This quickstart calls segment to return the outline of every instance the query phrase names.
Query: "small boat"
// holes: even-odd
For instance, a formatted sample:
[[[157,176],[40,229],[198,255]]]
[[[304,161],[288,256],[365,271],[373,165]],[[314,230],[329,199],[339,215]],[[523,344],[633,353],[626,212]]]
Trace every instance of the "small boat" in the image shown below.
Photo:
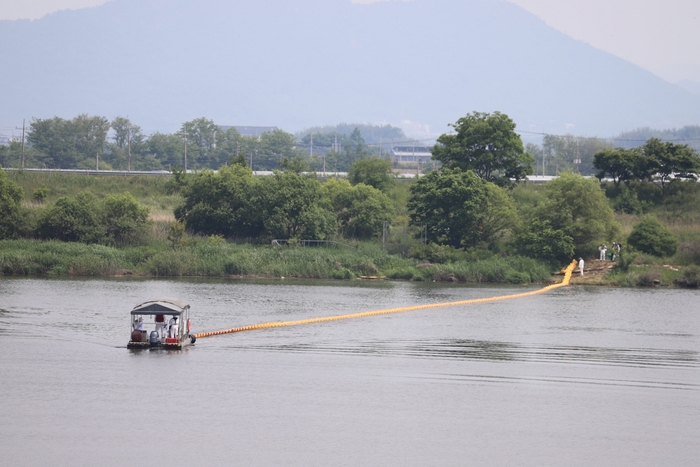
[[[190,305],[182,300],[171,298],[155,298],[136,305],[130,312],[131,320],[131,338],[127,344],[127,349],[148,349],[152,348],[178,350],[195,343],[196,337],[190,333],[191,324],[189,315],[190,311]]]

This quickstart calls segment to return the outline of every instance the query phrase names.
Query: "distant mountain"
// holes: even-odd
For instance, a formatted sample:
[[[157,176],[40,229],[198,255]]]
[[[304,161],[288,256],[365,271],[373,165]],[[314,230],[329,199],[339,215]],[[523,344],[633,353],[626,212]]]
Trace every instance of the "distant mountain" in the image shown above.
[[[691,80],[682,80],[676,83],[680,87],[693,94],[700,96],[700,82],[695,81]]]
[[[96,8],[59,12],[35,21],[0,21],[0,126],[16,125],[23,118],[73,117],[81,113],[108,116],[125,115],[148,131],[175,131],[183,121],[203,116],[223,125],[273,125],[292,132],[311,126],[353,121],[411,126],[421,131],[437,133],[448,131],[447,124],[472,111],[505,111],[524,131],[608,136],[623,130],[645,126],[667,128],[700,123],[700,98],[625,61],[563,35],[523,9],[501,0],[424,0],[384,2],[364,5],[342,0],[114,0]]]

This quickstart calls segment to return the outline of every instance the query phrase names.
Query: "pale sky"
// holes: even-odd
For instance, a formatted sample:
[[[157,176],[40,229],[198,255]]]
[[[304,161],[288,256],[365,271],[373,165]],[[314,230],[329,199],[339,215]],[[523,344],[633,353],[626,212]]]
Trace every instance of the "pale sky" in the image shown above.
[[[549,25],[576,39],[625,59],[646,69],[671,82],[688,79],[700,82],[700,54],[697,49],[700,44],[700,0],[507,0],[528,10],[542,19]],[[106,0],[0,0],[0,19],[35,19],[57,10],[82,8],[103,4]],[[369,3],[376,0],[353,0],[359,3]]]

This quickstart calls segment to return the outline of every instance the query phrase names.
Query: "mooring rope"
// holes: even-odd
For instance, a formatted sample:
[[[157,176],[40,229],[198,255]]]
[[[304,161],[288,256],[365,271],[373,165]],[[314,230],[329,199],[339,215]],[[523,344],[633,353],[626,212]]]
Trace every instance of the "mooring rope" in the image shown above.
[[[561,283],[553,284],[537,290],[516,294],[485,298],[442,303],[427,304],[363,312],[350,314],[297,320],[280,322],[271,322],[245,326],[236,327],[223,330],[198,333],[193,335],[198,339],[206,337],[253,330],[309,324],[389,314],[443,307],[485,303],[531,296],[543,293],[569,284],[572,273],[576,265],[575,259],[564,271],[564,278]]]

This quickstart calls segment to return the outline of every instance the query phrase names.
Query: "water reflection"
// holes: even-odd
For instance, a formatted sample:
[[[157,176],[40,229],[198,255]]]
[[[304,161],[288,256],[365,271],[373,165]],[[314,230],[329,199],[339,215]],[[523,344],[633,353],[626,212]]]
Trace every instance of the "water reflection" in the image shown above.
[[[260,350],[290,352],[333,353],[359,354],[423,358],[499,361],[519,361],[528,362],[624,366],[641,368],[648,367],[676,367],[699,368],[700,364],[698,352],[690,350],[646,349],[625,349],[610,347],[565,346],[477,340],[458,340],[439,340],[411,341],[399,340],[363,342],[353,345],[349,344],[325,343],[273,345],[255,345],[235,348],[242,350]]]

